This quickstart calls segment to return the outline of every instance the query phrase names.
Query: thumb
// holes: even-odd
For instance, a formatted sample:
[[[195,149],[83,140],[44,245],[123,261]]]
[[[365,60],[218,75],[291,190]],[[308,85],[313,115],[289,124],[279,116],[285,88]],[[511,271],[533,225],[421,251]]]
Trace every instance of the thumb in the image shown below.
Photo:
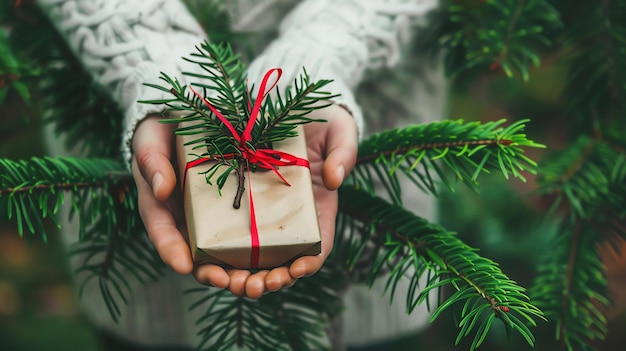
[[[343,113],[339,113],[330,120],[329,131],[326,137],[326,155],[322,172],[324,183],[327,189],[334,190],[338,188],[346,177],[352,170],[355,164],[358,145],[358,133],[356,124],[347,111],[341,109]]]
[[[168,199],[172,193],[176,185],[176,176],[171,162],[173,135],[171,126],[159,123],[158,117],[148,117],[138,125],[132,140],[133,152],[136,159],[138,168],[141,175],[151,187],[155,198],[159,201],[164,201]]]

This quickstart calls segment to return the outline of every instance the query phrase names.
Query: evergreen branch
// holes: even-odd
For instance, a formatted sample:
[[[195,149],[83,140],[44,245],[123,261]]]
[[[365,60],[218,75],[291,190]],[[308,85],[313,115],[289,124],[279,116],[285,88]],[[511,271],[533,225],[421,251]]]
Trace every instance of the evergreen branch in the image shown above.
[[[122,313],[121,304],[126,302],[132,287],[126,276],[134,277],[140,284],[156,280],[161,276],[164,265],[154,247],[148,240],[135,206],[136,194],[132,179],[122,162],[106,159],[58,157],[54,158],[45,157],[18,161],[0,159],[0,207],[7,208],[7,218],[16,222],[20,237],[28,233],[29,243],[35,234],[40,234],[46,242],[47,234],[44,224],[46,219],[50,219],[58,226],[57,216],[68,197],[71,204],[69,217],[78,217],[78,241],[69,253],[82,261],[76,273],[85,277],[79,289],[81,293],[95,279],[111,316],[116,321]]]
[[[204,42],[192,58],[185,58],[189,62],[197,64],[208,73],[204,74],[184,73],[190,77],[208,81],[208,83],[191,83],[212,92],[209,97],[206,90],[202,98],[188,93],[186,86],[182,86],[178,81],[162,73],[161,77],[170,87],[164,87],[150,84],[146,85],[171,94],[176,98],[142,101],[143,103],[164,104],[171,109],[186,112],[190,115],[163,120],[167,123],[179,123],[183,121],[199,121],[204,122],[191,127],[176,130],[176,133],[195,134],[207,134],[206,139],[197,139],[193,144],[204,145],[208,139],[217,138],[216,130],[225,137],[211,152],[215,154],[227,154],[226,148],[236,144],[232,135],[224,126],[220,120],[207,111],[206,104],[210,104],[232,124],[238,133],[242,133],[250,116],[249,106],[255,103],[246,83],[245,68],[229,45]],[[294,136],[293,129],[298,125],[314,121],[305,117],[311,111],[328,106],[330,99],[337,97],[321,90],[332,81],[322,80],[312,83],[306,71],[294,80],[293,86],[287,88],[285,98],[278,92],[275,98],[266,97],[252,132],[252,147],[267,145]]]
[[[456,76],[468,72],[482,72],[488,69],[494,71],[503,71],[508,77],[521,76],[524,81],[529,79],[529,66],[538,66],[540,62],[537,48],[549,46],[550,42],[547,35],[552,31],[561,27],[559,14],[548,0],[494,0],[480,1],[475,0],[455,1],[450,0],[443,3],[440,10],[433,13],[432,28],[423,33],[425,46],[434,55],[444,51],[444,65],[449,76]]]
[[[4,105],[12,97],[17,97],[23,106],[28,106],[31,102],[31,95],[28,86],[28,80],[32,79],[42,73],[25,63],[18,57],[11,46],[5,30],[0,29],[0,106]],[[12,128],[4,127],[1,133],[9,134]]]
[[[81,262],[75,272],[82,280],[79,289],[79,296],[83,295],[95,279],[102,297],[112,319],[117,322],[122,315],[122,305],[128,302],[127,296],[139,285],[135,283],[145,284],[158,280],[162,275],[166,267],[152,244],[148,239],[137,213],[127,213],[126,209],[120,206],[114,211],[122,211],[119,215],[120,221],[112,228],[105,217],[101,216],[86,231],[82,241],[75,244],[71,247],[69,254]]]
[[[477,328],[470,350],[474,350],[482,343],[494,319],[501,319],[508,331],[518,331],[531,346],[536,340],[526,324],[536,325],[534,318],[543,318],[542,312],[529,301],[522,288],[504,274],[494,262],[481,256],[451,233],[416,216],[399,206],[390,204],[366,191],[344,185],[340,190],[340,214],[351,219],[342,221],[339,231],[349,230],[348,240],[339,243],[337,251],[351,254],[345,264],[351,270],[369,244],[373,243],[373,258],[368,258],[368,262],[372,262],[367,279],[370,285],[385,271],[389,270],[387,287],[393,294],[400,279],[410,279],[412,290],[407,293],[406,312],[411,313],[419,304],[429,300],[431,291],[437,290],[444,286],[451,286],[456,291],[439,305],[431,317],[431,322],[452,305],[462,305],[457,343]],[[417,292],[422,276],[428,271],[426,286]]]
[[[607,332],[607,320],[596,305],[609,306],[611,302],[607,291],[603,260],[596,246],[612,241],[617,236],[626,236],[622,222],[625,212],[623,206],[626,200],[626,155],[602,140],[581,136],[569,148],[555,155],[543,166],[539,179],[539,192],[548,195],[556,195],[553,208],[562,210],[564,215],[554,248],[540,271],[531,291],[538,302],[556,322],[557,338],[562,341],[568,350],[591,349],[590,342],[595,339],[603,339]]]
[[[501,126],[505,120],[494,122],[481,123],[477,122],[447,121],[436,122],[391,130],[375,134],[360,143],[354,175],[355,180],[370,189],[375,181],[382,182],[393,199],[399,200],[400,196],[399,191],[397,173],[403,173],[422,190],[433,194],[437,193],[434,175],[450,189],[454,189],[448,177],[451,172],[456,179],[476,190],[478,176],[483,172],[487,173],[492,169],[499,169],[507,179],[511,175],[524,181],[523,171],[534,175],[536,163],[525,156],[523,147],[544,147],[528,139],[523,132],[525,120],[516,122],[506,128]]]
[[[335,316],[340,310],[341,300],[337,292],[343,281],[335,278],[338,271],[326,267],[312,277],[301,280],[290,289],[265,295],[258,300],[252,300],[242,297],[234,297],[229,291],[210,288],[191,289],[189,293],[203,295],[190,309],[204,308],[205,312],[198,320],[202,341],[198,348],[202,350],[230,350],[234,347],[263,350],[327,350],[328,346],[323,343],[328,318]]]
[[[276,95],[275,102],[271,95],[267,97],[263,106],[262,115],[267,116],[267,120],[262,120],[258,121],[261,127],[260,138],[258,143],[262,145],[270,144],[283,139],[287,136],[295,136],[293,129],[299,124],[303,124],[315,121],[306,117],[307,114],[315,110],[327,107],[331,104],[331,100],[337,96],[323,91],[324,87],[332,82],[332,80],[320,80],[312,83],[306,69],[303,69],[303,73],[294,80],[293,86],[286,88],[286,95],[284,99],[279,91]],[[319,123],[325,121],[315,120]]]
[[[199,65],[209,73],[208,75],[199,75],[191,73],[185,73],[186,75],[199,78],[207,78],[213,83],[213,87],[217,90],[220,98],[214,101],[214,105],[220,106],[221,110],[229,112],[224,115],[230,115],[239,118],[237,122],[242,123],[248,112],[245,105],[241,103],[246,99],[248,93],[246,89],[245,76],[242,64],[239,59],[239,56],[234,53],[230,45],[226,43],[220,44],[215,44],[203,42],[197,52],[194,56],[204,60],[195,60],[188,58],[183,59]]]
[[[613,220],[617,220],[624,212],[622,208],[626,200],[626,190],[623,185],[626,178],[624,174],[626,170],[626,155],[617,150],[602,140],[581,136],[571,146],[550,158],[541,167],[541,171],[538,178],[539,184],[538,193],[546,195],[556,195],[554,209],[564,202],[576,218],[586,219],[611,218],[606,214],[616,214]]]
[[[572,51],[568,58],[568,63],[567,87],[564,92],[563,96],[568,114],[576,124],[571,125],[579,130],[594,130],[603,129],[608,131],[616,127],[623,131],[625,125],[621,117],[626,113],[626,105],[623,101],[626,96],[626,71],[623,64],[626,60],[626,53],[622,49],[626,43],[626,39],[623,34],[626,29],[626,4],[622,1],[608,1],[586,2],[579,8],[581,15],[570,21],[563,45],[567,45]]]
[[[132,204],[128,198],[130,189],[129,185],[132,181],[121,162],[106,159],[56,158],[45,157],[40,159],[35,157],[28,160],[13,161],[6,159],[0,159],[0,203],[5,204],[8,210],[7,218],[16,222],[20,237],[29,232],[28,238],[29,242],[34,234],[40,234],[45,241],[47,237],[44,221],[49,217],[56,223],[55,217],[64,201],[65,191],[70,192],[70,198],[73,204],[74,213],[82,212],[80,204],[84,199],[89,198],[88,194],[93,195],[95,199],[91,201],[92,212],[80,215],[81,229],[99,213],[107,213],[103,210],[113,203],[121,202],[132,208]],[[109,216],[108,220],[112,223],[118,219],[114,216]]]
[[[607,283],[601,258],[597,248],[599,242],[600,232],[584,221],[568,218],[563,220],[558,235],[558,239],[551,247],[550,254],[544,264],[540,267],[539,274],[532,287],[530,292],[533,299],[545,312],[549,320],[556,323],[556,339],[562,341],[568,351],[581,350],[594,350],[589,344],[592,339],[603,339],[608,331],[606,317],[602,315],[598,307],[611,305],[606,287]]]
[[[123,119],[111,117],[124,115],[113,100],[109,91],[94,81],[70,47],[39,7],[34,5],[19,7],[19,16],[14,15],[11,19],[10,44],[17,56],[37,74],[32,76],[34,93],[27,107],[33,115],[40,115],[42,110],[45,122],[53,124],[56,134],[63,135],[64,143],[68,149],[84,151],[87,155],[98,157],[120,157],[119,149],[122,142],[122,127]],[[18,18],[28,18],[28,20],[15,20]]]
[[[203,28],[208,37],[214,42],[219,42],[227,40],[231,40],[231,42],[236,42],[240,45],[244,43],[248,46],[247,39],[253,33],[245,33],[240,30],[233,30],[232,23],[228,9],[227,0],[215,0],[210,2],[199,0],[183,0],[189,11],[197,20]]]
[[[237,170],[239,185],[233,204],[235,208],[239,208],[239,200],[243,191],[243,168],[256,165],[247,165],[245,153],[249,151],[272,147],[272,143],[297,135],[294,128],[298,125],[314,121],[304,116],[311,111],[326,106],[333,95],[319,90],[331,81],[324,80],[312,84],[306,72],[294,82],[294,92],[288,89],[284,100],[279,92],[275,103],[265,90],[258,98],[266,101],[256,101],[250,94],[246,81],[244,66],[228,44],[216,44],[204,42],[187,61],[199,65],[207,74],[185,73],[191,77],[207,80],[209,84],[201,83],[191,83],[205,89],[203,95],[190,88],[191,94],[178,80],[162,73],[160,78],[167,83],[168,87],[151,84],[144,84],[150,87],[173,95],[174,99],[164,99],[141,101],[143,103],[162,104],[178,112],[175,117],[163,119],[162,122],[179,124],[174,133],[178,135],[194,135],[198,137],[185,143],[195,150],[200,149],[198,157],[215,159],[218,163],[205,173],[208,184],[221,166],[228,166],[227,171],[221,174],[217,182],[219,192],[231,171]],[[255,123],[251,126],[250,137],[243,138],[248,123]],[[255,114],[259,111],[259,116],[251,116],[253,109]],[[207,88],[211,93],[212,97],[207,96]],[[253,105],[261,108],[255,111]]]

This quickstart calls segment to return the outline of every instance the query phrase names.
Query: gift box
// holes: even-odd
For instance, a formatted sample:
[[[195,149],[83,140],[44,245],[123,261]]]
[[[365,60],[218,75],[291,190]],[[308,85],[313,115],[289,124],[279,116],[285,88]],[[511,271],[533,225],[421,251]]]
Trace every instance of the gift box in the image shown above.
[[[204,173],[217,161],[208,160],[190,168],[188,165],[198,160],[199,150],[184,144],[193,139],[197,139],[198,135],[178,135],[176,148],[183,189],[184,209],[192,255],[196,263],[209,263],[242,269],[259,268],[271,268],[284,265],[294,258],[306,255],[318,255],[321,251],[321,238],[312,188],[310,168],[299,165],[279,166],[278,171],[290,185],[288,185],[272,170],[257,169],[245,174],[245,188],[239,209],[234,208],[233,203],[238,187],[239,179],[237,172],[231,172],[221,190],[214,184],[208,184]],[[307,157],[305,137],[301,126],[297,126],[298,136],[275,142],[272,148],[303,159]],[[252,197],[254,207],[249,203]]]

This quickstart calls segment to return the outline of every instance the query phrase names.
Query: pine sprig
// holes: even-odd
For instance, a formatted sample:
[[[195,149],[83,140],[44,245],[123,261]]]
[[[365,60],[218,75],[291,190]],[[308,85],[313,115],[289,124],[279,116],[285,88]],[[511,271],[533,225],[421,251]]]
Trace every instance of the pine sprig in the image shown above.
[[[559,14],[548,0],[471,0],[455,1],[449,0],[442,3],[441,10],[433,13],[433,27],[424,33],[426,48],[434,54],[443,52],[445,68],[448,76],[453,77],[470,72],[502,71],[509,77],[520,76],[525,82],[530,78],[530,67],[537,67],[540,63],[539,49],[548,47],[551,43],[548,34],[562,26]]]
[[[15,222],[20,236],[26,236],[30,244],[36,234],[47,240],[46,219],[60,227],[61,208],[68,200],[71,204],[68,215],[78,220],[78,241],[69,253],[82,262],[76,273],[84,278],[80,286],[81,295],[86,285],[96,278],[105,303],[113,319],[117,320],[122,313],[121,304],[127,302],[126,296],[131,292],[131,284],[127,277],[132,277],[141,284],[156,280],[162,275],[164,264],[148,239],[136,207],[137,195],[132,178],[121,161],[107,159],[60,157],[46,157],[15,161],[0,158],[0,208],[7,208],[6,218]]]
[[[147,84],[152,87],[172,94],[175,98],[157,100],[141,101],[145,103],[163,104],[172,109],[186,113],[184,117],[165,119],[164,123],[179,123],[183,121],[201,121],[205,123],[176,131],[180,134],[210,134],[202,139],[194,140],[193,144],[207,146],[209,139],[217,137],[214,133],[217,129],[225,136],[232,137],[220,121],[208,111],[203,99],[205,99],[231,123],[239,133],[244,131],[249,115],[249,105],[254,104],[256,100],[252,93],[254,86],[249,87],[246,82],[245,67],[228,44],[217,44],[205,42],[187,60],[200,66],[206,74],[187,72],[183,74],[198,81],[191,84],[204,89],[202,99],[189,91],[187,86],[182,84],[176,79],[163,74],[160,78],[167,83],[167,87]],[[320,80],[312,83],[305,70],[283,94],[278,90],[276,96],[267,96],[262,106],[260,114],[252,131],[252,146],[265,145],[294,136],[294,129],[297,125],[313,122],[305,115],[314,110],[326,107],[335,96],[323,91],[324,87],[329,84],[331,80]],[[216,153],[220,150],[211,150]]]
[[[622,206],[626,201],[626,155],[600,139],[581,136],[570,147],[549,159],[542,168],[539,191],[543,194],[555,197],[552,214],[561,214],[563,218],[553,249],[540,271],[531,291],[532,295],[556,324],[557,338],[565,344],[568,350],[593,349],[589,344],[591,340],[604,338],[607,332],[607,319],[596,305],[607,307],[612,303],[608,293],[603,261],[598,250],[598,245],[614,242],[614,238],[626,236],[622,221],[626,212]]]
[[[295,285],[287,290],[265,295],[257,300],[234,296],[226,290],[218,290],[211,288],[190,289],[189,294],[202,294],[201,298],[192,305],[192,309],[206,309],[197,322],[201,328],[199,333],[202,339],[199,350],[231,350],[237,347],[258,350],[328,350],[325,332],[329,319],[338,314],[341,308],[341,300],[337,292],[342,285],[343,280],[336,278],[337,271],[325,267],[313,277],[301,280]]]
[[[538,193],[545,195],[555,195],[554,209],[565,205],[575,218],[597,221],[603,217],[618,222],[625,212],[622,207],[626,200],[626,190],[624,186],[626,167],[626,154],[601,139],[592,138],[582,135],[566,149],[545,161],[541,167]]]
[[[556,339],[562,341],[568,351],[585,350],[595,350],[589,343],[595,339],[604,339],[608,331],[607,325],[608,321],[600,310],[598,306],[607,307],[612,303],[607,290],[607,280],[604,273],[605,269],[597,246],[599,242],[600,234],[593,224],[568,218],[563,221],[556,240],[551,247],[550,254],[539,270],[538,275],[530,291],[532,297],[536,304],[541,307],[550,321],[556,324]]]
[[[357,182],[371,188],[376,181],[380,181],[394,200],[399,201],[401,190],[398,184],[398,173],[405,174],[414,184],[427,193],[437,194],[438,180],[453,191],[453,182],[450,178],[450,173],[458,181],[476,189],[478,176],[482,173],[488,173],[492,170],[499,170],[507,179],[511,176],[525,181],[524,172],[535,174],[536,163],[524,154],[524,147],[545,147],[528,139],[522,132],[525,127],[526,120],[516,122],[506,127],[502,126],[504,120],[484,123],[476,122],[467,123],[459,120],[436,122],[385,131],[373,135],[360,143],[354,174]]]
[[[119,223],[112,229],[105,216],[100,216],[93,225],[86,229],[83,240],[70,248],[69,254],[82,263],[74,272],[81,281],[78,287],[79,297],[83,296],[85,289],[96,280],[101,295],[111,317],[116,323],[123,314],[123,305],[128,303],[128,296],[140,285],[158,280],[163,274],[166,267],[153,245],[148,239],[142,223],[136,214],[129,214],[121,218],[127,222]]]
[[[518,331],[531,346],[536,340],[527,325],[536,326],[535,318],[543,318],[543,313],[529,301],[524,289],[505,275],[495,262],[478,255],[475,250],[462,242],[452,233],[378,197],[373,196],[369,192],[344,185],[340,190],[340,213],[350,218],[342,221],[343,225],[339,230],[349,230],[348,240],[340,243],[338,251],[351,252],[345,263],[350,270],[370,242],[378,243],[384,240],[384,245],[375,245],[367,280],[370,285],[384,272],[390,272],[386,287],[393,294],[399,281],[408,277],[411,281],[411,288],[407,295],[406,307],[409,314],[421,303],[427,303],[432,290],[438,290],[445,286],[453,288],[454,293],[441,301],[431,317],[431,321],[435,320],[442,312],[453,306],[462,306],[456,344],[471,333],[475,333],[470,351],[480,346],[495,319],[500,319],[508,331]],[[426,287],[420,287],[420,281],[426,275]]]
[[[176,117],[164,119],[163,123],[173,123],[179,126],[174,132],[178,135],[192,135],[198,137],[185,144],[192,145],[199,158],[211,158],[217,162],[205,175],[208,183],[212,183],[212,179],[218,172],[221,167],[226,167],[226,171],[222,171],[215,183],[220,191],[230,172],[236,171],[241,182],[247,164],[243,155],[241,142],[215,113],[218,113],[228,121],[238,135],[243,135],[257,99],[264,98],[251,131],[251,138],[244,147],[252,149],[272,148],[272,143],[296,136],[295,127],[315,121],[305,116],[311,111],[327,107],[334,96],[322,90],[331,80],[322,80],[312,83],[306,71],[294,81],[293,86],[287,88],[284,96],[279,92],[273,97],[269,95],[253,97],[254,86],[248,88],[244,66],[228,44],[217,44],[204,42],[191,57],[186,60],[199,66],[205,73],[186,72],[187,77],[201,81],[191,84],[203,88],[203,94],[199,94],[176,79],[163,74],[160,78],[167,83],[166,87],[151,84],[147,86],[172,94],[174,98],[143,101],[143,103],[162,104],[177,112]],[[238,207],[238,195],[233,206]],[[217,111],[210,110],[209,105]]]
[[[563,45],[571,50],[571,54],[567,56],[568,73],[566,89],[563,95],[564,101],[567,101],[566,110],[572,121],[577,122],[570,126],[583,130],[595,129],[602,125],[608,130],[617,126],[622,131],[625,126],[622,116],[626,113],[626,105],[623,100],[626,96],[626,70],[623,64],[626,60],[626,38],[623,34],[626,30],[626,2],[614,1],[586,2],[577,7],[581,15],[572,20],[568,25]],[[562,5],[564,10],[572,4],[568,3]]]
[[[14,94],[19,98],[22,104],[26,106],[31,103],[31,95],[27,83],[28,79],[37,76],[40,72],[26,64],[18,57],[11,47],[5,31],[0,29],[0,107],[6,102],[7,98]],[[12,128],[3,128],[2,132],[10,133]]]
[[[119,158],[122,135],[122,119],[114,117],[123,115],[118,106],[113,100],[109,91],[96,82],[78,59],[65,40],[38,6],[25,2],[15,11],[20,13],[10,16],[10,44],[19,58],[33,70],[40,74],[33,76],[32,97],[29,109],[35,109],[34,115],[42,114],[45,122],[53,125],[56,133],[62,136],[67,149],[83,151],[89,156]]]
[[[65,192],[70,191],[69,200],[72,204],[73,212],[79,214],[81,238],[86,226],[93,222],[96,216],[101,213],[111,213],[107,218],[110,227],[116,226],[119,213],[107,211],[113,204],[121,203],[128,209],[134,209],[134,203],[128,185],[132,180],[121,163],[107,159],[55,158],[48,157],[40,158],[35,157],[28,160],[18,160],[0,159],[0,201],[8,208],[7,218],[15,222],[20,236],[26,236],[30,242],[34,235],[40,235],[45,242],[47,237],[44,221],[49,218],[58,225],[58,221],[55,217],[66,200]]]

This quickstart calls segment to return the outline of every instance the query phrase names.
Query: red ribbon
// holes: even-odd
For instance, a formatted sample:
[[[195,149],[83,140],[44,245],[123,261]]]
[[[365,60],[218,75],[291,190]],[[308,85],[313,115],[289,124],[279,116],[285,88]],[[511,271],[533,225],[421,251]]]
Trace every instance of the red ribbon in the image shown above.
[[[309,167],[308,160],[280,151],[269,149],[258,149],[250,148],[248,143],[252,138],[251,133],[260,110],[263,100],[276,85],[282,74],[281,68],[274,68],[267,71],[261,83],[257,97],[254,104],[251,109],[249,104],[250,115],[243,133],[240,135],[228,120],[206,99],[198,93],[190,86],[190,90],[204,102],[204,103],[228,129],[238,143],[238,147],[241,156],[245,159],[248,164],[248,179],[251,245],[251,268],[257,268],[259,264],[260,252],[260,248],[259,235],[256,220],[250,178],[250,169],[249,164],[252,163],[261,168],[273,171],[286,185],[291,186],[278,170],[277,166],[290,166],[294,165],[298,166]],[[183,177],[183,182],[186,178],[187,171],[191,168],[213,159],[216,156],[209,156],[196,159],[187,163],[185,169],[185,173]],[[279,75],[269,88],[267,88],[268,81],[275,72]],[[219,155],[219,157],[224,159],[233,158],[240,154],[232,153],[231,154]]]

